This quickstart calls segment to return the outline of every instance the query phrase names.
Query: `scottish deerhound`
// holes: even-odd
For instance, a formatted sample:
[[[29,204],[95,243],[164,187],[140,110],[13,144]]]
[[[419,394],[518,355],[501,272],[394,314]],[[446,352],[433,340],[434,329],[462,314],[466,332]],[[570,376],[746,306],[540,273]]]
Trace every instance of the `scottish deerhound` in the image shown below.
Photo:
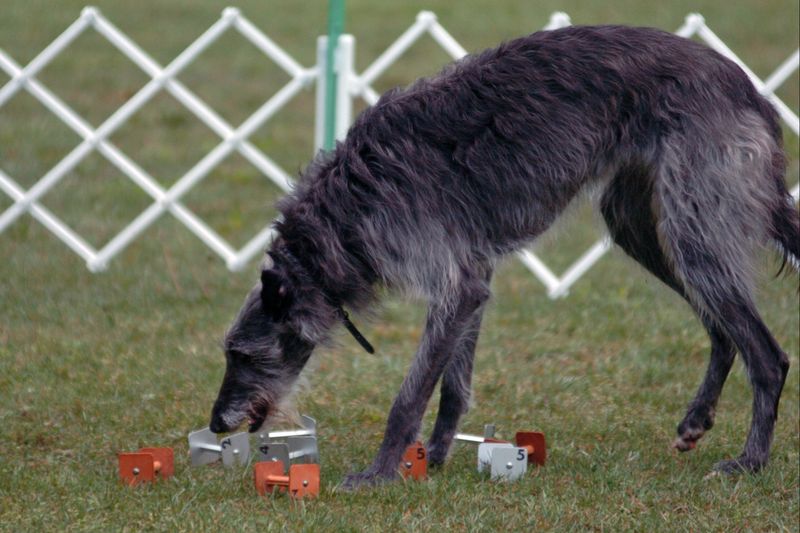
[[[703,45],[653,29],[605,26],[569,28],[536,33],[456,62],[436,76],[386,93],[376,105],[362,113],[333,153],[320,155],[307,169],[293,192],[278,204],[282,216],[258,284],[251,291],[225,338],[227,369],[210,421],[213,432],[229,431],[248,419],[251,432],[261,426],[294,382],[316,346],[330,341],[332,328],[343,323],[357,335],[343,308],[359,311],[375,302],[377,286],[389,286],[426,299],[429,307],[424,334],[410,370],[391,409],[382,445],[371,467],[346,479],[346,488],[393,479],[403,450],[417,438],[424,409],[441,377],[439,413],[427,447],[431,463],[444,462],[460,418],[468,406],[474,351],[494,266],[501,257],[533,241],[589,184],[602,189],[599,207],[615,242],[641,265],[686,299],[710,334],[712,348],[706,376],[677,431],[676,449],[689,450],[713,424],[716,404],[737,349],[742,356],[754,390],[752,425],[741,457],[716,464],[719,472],[756,471],[766,464],[789,360],[760,317],[753,299],[753,256],[766,243],[773,243],[796,268],[800,255],[800,219],[784,183],[785,161],[777,115],[738,66]]]

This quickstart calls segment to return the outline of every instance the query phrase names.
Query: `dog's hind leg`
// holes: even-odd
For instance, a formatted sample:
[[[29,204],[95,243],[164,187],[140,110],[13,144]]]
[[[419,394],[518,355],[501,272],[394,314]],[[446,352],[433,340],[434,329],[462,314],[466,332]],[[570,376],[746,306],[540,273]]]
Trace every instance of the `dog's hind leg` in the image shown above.
[[[452,360],[457,345],[473,322],[473,318],[484,306],[490,295],[488,283],[479,276],[469,277],[467,273],[455,293],[451,294],[448,302],[432,302],[429,307],[425,330],[415,358],[390,411],[383,440],[377,455],[371,466],[363,472],[347,475],[342,487],[351,490],[363,485],[371,485],[395,478],[403,452],[418,436],[423,415],[436,384]]]
[[[670,139],[665,143],[655,188],[659,209],[658,235],[688,296],[708,318],[718,324],[741,353],[753,388],[752,422],[743,453],[738,459],[720,462],[715,469],[726,472],[759,470],[767,463],[782,390],[790,362],[758,314],[752,294],[752,256],[756,248],[768,238],[772,206],[775,200],[774,180],[768,176],[774,144],[761,123],[748,124],[746,117],[714,131],[683,132],[682,137]]]
[[[677,427],[677,437],[672,446],[682,452],[694,449],[698,440],[713,426],[716,412],[716,405],[735,358],[736,350],[733,344],[725,333],[711,320],[701,315],[701,320],[707,329],[711,342],[710,362],[703,381],[687,410],[686,414]]]
[[[712,285],[709,278],[701,279],[710,272],[700,271],[686,264],[682,268],[694,293],[694,297],[705,301],[713,320],[718,322],[738,347],[745,363],[753,389],[752,419],[750,431],[742,454],[738,459],[720,462],[715,468],[724,472],[743,471],[757,471],[767,463],[782,390],[788,371],[789,361],[759,315],[751,298],[728,280],[718,278],[723,270],[718,270]],[[683,247],[678,243],[676,255],[686,253],[692,246]]]
[[[662,250],[656,229],[656,216],[652,209],[653,179],[651,171],[644,165],[629,165],[620,169],[603,194],[600,205],[601,211],[613,239],[618,246],[642,266],[685,299],[696,312],[707,331],[711,342],[710,361],[703,381],[688,408],[685,416],[677,428],[678,437],[672,445],[680,451],[692,450],[700,438],[713,426],[716,405],[735,357],[735,349],[729,338],[713,320],[709,320],[693,303],[687,296],[682,285]]]

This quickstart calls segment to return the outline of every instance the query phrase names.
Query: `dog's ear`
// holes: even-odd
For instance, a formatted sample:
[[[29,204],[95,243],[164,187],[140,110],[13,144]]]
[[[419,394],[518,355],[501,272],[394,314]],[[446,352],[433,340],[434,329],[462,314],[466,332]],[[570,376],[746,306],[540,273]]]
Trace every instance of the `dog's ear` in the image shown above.
[[[262,286],[261,293],[262,307],[266,313],[276,319],[280,319],[284,317],[291,303],[291,292],[289,283],[287,279],[279,273],[272,269],[264,269],[261,274],[261,280]]]

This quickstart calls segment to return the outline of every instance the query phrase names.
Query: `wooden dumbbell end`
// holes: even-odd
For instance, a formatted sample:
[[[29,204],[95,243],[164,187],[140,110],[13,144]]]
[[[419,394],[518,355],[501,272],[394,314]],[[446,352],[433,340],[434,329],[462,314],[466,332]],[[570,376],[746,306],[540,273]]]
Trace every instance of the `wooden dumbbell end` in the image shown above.
[[[517,432],[515,438],[516,445],[527,449],[528,453],[528,461],[540,466],[544,465],[547,457],[545,435],[540,432]]]
[[[424,480],[427,476],[427,453],[425,448],[421,442],[416,442],[407,448],[403,456],[400,466],[400,472],[405,479]]]
[[[174,470],[173,452],[171,448],[143,448],[136,452],[126,452],[118,454],[119,474],[125,484],[134,485],[144,482],[152,482],[159,478],[165,478],[171,476]]]
[[[155,480],[155,475],[154,460],[152,454],[134,452],[118,453],[119,471],[119,475],[123,482],[128,485],[135,485],[140,483]]]
[[[157,447],[153,448],[141,448],[139,452],[152,454],[155,463],[160,465],[156,470],[161,478],[166,478],[172,476],[174,473],[174,453],[172,449],[167,447]]]
[[[290,466],[288,488],[290,496],[297,499],[301,498],[318,496],[320,485],[320,466],[317,464],[298,464]]]

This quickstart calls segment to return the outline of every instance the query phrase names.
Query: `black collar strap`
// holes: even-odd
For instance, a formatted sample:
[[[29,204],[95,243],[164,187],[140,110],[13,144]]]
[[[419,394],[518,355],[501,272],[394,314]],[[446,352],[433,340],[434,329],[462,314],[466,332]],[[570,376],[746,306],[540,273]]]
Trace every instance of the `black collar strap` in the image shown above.
[[[342,308],[338,306],[337,310],[340,317],[348,331],[363,348],[370,354],[374,354],[375,352],[374,348],[349,319],[349,314]]]

